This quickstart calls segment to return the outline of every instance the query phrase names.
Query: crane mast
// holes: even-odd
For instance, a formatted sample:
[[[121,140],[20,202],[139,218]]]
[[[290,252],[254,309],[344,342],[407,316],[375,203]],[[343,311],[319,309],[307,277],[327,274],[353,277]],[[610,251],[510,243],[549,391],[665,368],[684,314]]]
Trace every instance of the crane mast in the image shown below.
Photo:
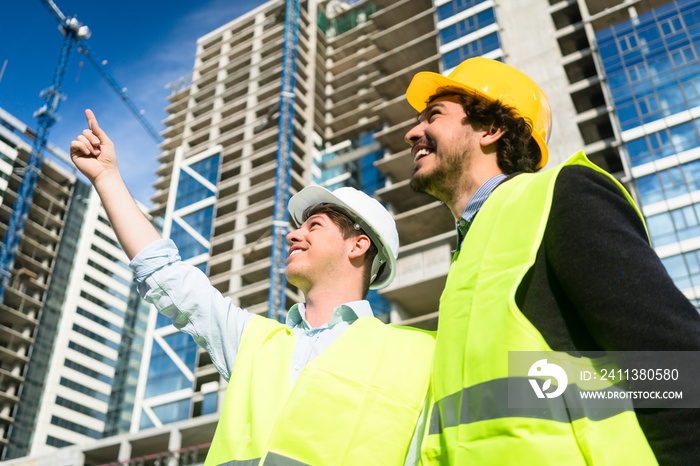
[[[275,195],[273,217],[272,246],[269,299],[268,317],[282,321],[286,311],[285,306],[285,300],[286,278],[284,273],[286,244],[286,237],[289,227],[289,217],[287,206],[290,195],[292,157],[293,141],[293,127],[297,44],[298,38],[300,0],[286,0],[286,5],[280,110]]]

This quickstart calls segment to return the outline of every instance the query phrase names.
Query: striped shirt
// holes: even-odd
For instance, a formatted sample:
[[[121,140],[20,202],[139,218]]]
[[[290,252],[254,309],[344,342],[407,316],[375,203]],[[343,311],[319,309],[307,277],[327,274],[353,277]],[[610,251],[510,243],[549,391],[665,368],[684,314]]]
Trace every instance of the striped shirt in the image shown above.
[[[476,215],[486,200],[498,185],[508,177],[504,174],[500,174],[491,178],[479,187],[475,193],[468,202],[459,221],[456,222],[457,234],[458,234],[456,252],[460,249],[468,230]]]

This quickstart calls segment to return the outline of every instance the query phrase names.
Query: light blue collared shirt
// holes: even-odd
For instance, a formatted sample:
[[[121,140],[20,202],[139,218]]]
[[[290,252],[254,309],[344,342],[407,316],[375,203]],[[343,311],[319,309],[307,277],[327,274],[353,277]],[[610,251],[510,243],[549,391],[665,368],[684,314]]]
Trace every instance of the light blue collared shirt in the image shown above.
[[[142,250],[130,263],[141,296],[173,321],[173,325],[179,330],[192,335],[195,341],[210,354],[213,364],[226,380],[230,378],[244,330],[255,315],[232,304],[230,298],[224,297],[212,286],[204,273],[196,267],[181,261],[175,244],[170,239],[163,239],[154,242]],[[346,303],[335,308],[329,322],[314,329],[305,318],[305,305],[301,303],[293,305],[287,314],[286,324],[296,335],[296,345],[290,367],[291,382],[295,384],[304,368],[328,347],[358,318],[374,316],[369,302],[363,300]]]
[[[479,187],[475,193],[468,202],[459,221],[456,222],[457,234],[458,234],[456,251],[460,249],[467,232],[474,218],[489,196],[502,181],[508,177],[504,174],[500,174],[491,178]]]

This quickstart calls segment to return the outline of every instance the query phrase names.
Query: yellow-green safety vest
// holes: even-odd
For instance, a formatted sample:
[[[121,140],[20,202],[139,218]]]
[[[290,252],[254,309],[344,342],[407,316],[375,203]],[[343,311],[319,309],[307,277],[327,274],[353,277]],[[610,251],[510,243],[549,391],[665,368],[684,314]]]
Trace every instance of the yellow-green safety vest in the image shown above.
[[[515,302],[516,291],[523,278],[534,263],[542,241],[551,206],[555,182],[562,167],[568,165],[588,166],[611,177],[634,206],[633,200],[620,184],[579,152],[563,165],[538,174],[521,174],[499,186],[489,197],[476,217],[460,250],[455,254],[440,301],[436,351],[432,379],[433,403],[430,425],[423,443],[422,464],[487,465],[639,465],[656,464],[656,460],[636,418],[631,402],[617,403],[615,409],[600,409],[595,400],[583,401],[575,393],[579,388],[569,382],[563,396],[547,399],[546,409],[508,409],[509,390],[519,387],[532,393],[527,373],[509,373],[509,352],[531,351],[552,352],[541,334],[521,312]],[[564,353],[547,353],[558,364],[596,372],[608,361],[574,357]],[[583,390],[610,390],[615,388],[609,382],[598,380]]]
[[[372,317],[360,317],[331,345],[306,366],[293,388],[290,379],[290,364],[296,341],[294,333],[287,327],[271,319],[256,317],[249,323],[244,332],[233,372],[228,386],[220,419],[204,466],[232,465],[403,465],[418,419],[426,400],[434,350],[434,333],[413,328],[388,325]]]

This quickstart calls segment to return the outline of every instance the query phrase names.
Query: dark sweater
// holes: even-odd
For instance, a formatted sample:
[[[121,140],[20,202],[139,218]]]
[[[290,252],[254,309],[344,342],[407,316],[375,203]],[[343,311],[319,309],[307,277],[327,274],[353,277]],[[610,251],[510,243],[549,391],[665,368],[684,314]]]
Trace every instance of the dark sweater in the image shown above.
[[[523,313],[538,329],[553,350],[572,352],[599,351],[700,351],[700,314],[674,284],[654,250],[649,246],[646,233],[638,214],[610,179],[586,166],[571,166],[563,168],[556,182],[551,210],[543,240],[535,263],[517,290],[516,301]],[[638,420],[660,464],[678,465],[700,464],[700,409],[636,409]]]

